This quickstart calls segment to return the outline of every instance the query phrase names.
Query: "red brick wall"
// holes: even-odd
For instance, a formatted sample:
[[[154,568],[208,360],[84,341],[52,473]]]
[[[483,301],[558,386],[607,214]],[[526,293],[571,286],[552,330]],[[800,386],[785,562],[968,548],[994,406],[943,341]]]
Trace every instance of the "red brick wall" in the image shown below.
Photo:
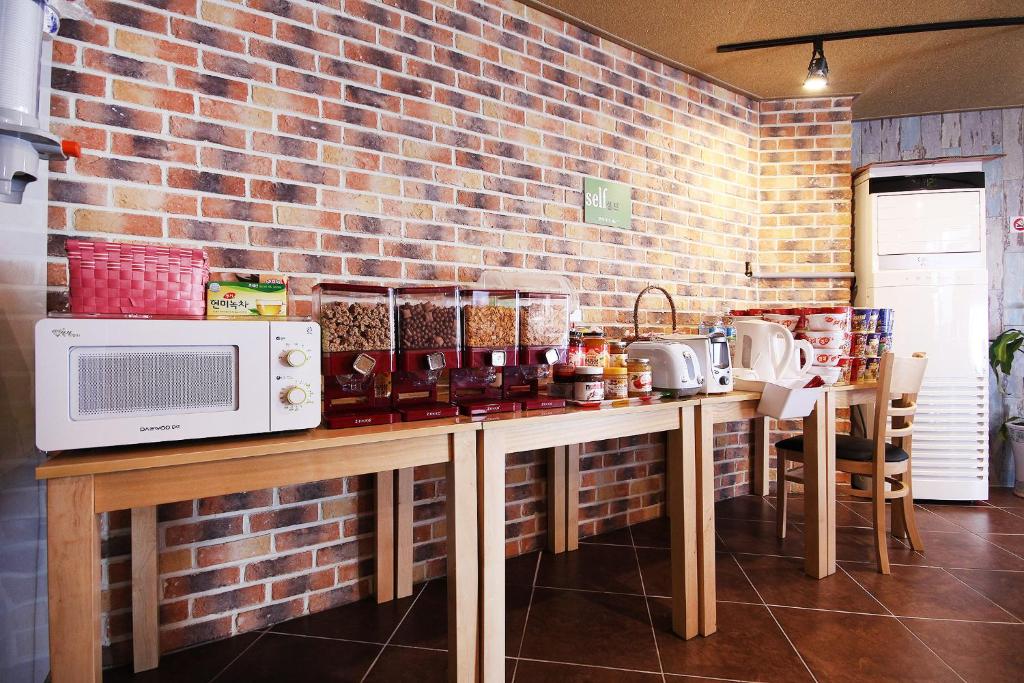
[[[289,273],[304,311],[311,285],[320,280],[473,283],[483,268],[521,268],[564,273],[581,292],[585,320],[618,333],[629,323],[634,294],[651,281],[673,291],[685,327],[693,329],[700,317],[743,302],[848,299],[847,282],[792,282],[761,288],[743,275],[746,261],[797,268],[849,249],[848,154],[849,100],[820,99],[761,104],[509,0],[292,0],[88,0],[100,20],[93,26],[66,21],[54,49],[54,131],[84,144],[85,157],[56,167],[51,180],[50,308],[66,307],[66,235],[202,246],[216,271]],[[165,650],[242,631],[365,596],[372,577],[372,490],[369,480],[356,478],[165,506],[160,510],[162,646]],[[580,527],[588,533],[661,514],[664,464],[661,438],[654,436],[586,446]],[[507,472],[509,553],[537,548],[545,528],[543,455],[511,455]],[[104,594],[106,636],[113,659],[124,657],[130,633],[126,515],[106,518]],[[417,470],[416,578],[444,572],[443,485],[437,467]],[[630,230],[601,228],[580,222],[584,175],[617,179],[633,186],[634,219]],[[749,448],[745,425],[731,425],[716,436],[717,486],[722,497],[746,491]],[[664,327],[667,305],[652,296],[641,322]]]

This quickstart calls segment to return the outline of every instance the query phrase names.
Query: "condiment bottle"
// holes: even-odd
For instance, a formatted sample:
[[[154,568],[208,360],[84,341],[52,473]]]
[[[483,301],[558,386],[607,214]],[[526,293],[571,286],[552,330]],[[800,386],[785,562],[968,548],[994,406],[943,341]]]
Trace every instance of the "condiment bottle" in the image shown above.
[[[627,368],[627,352],[626,343],[621,341],[609,341],[609,367],[616,367]]]
[[[627,367],[628,373],[628,397],[650,397],[652,394],[652,374],[650,360],[646,358],[629,358]]]
[[[599,367],[591,366],[580,366],[575,369],[574,395],[575,401],[586,402],[598,402],[604,400],[604,392],[603,369]]]
[[[604,390],[605,398],[609,400],[628,399],[628,389],[627,368],[618,366],[610,366],[604,369]]]
[[[553,366],[553,380],[548,386],[548,393],[550,397],[569,399],[574,398],[574,366],[567,363],[560,363]]]
[[[584,355],[584,365],[602,368],[606,367],[609,362],[609,350],[608,343],[601,332],[593,332],[583,335]]]
[[[570,331],[569,344],[567,351],[567,364],[576,367],[584,365],[584,351],[582,334],[578,331]]]

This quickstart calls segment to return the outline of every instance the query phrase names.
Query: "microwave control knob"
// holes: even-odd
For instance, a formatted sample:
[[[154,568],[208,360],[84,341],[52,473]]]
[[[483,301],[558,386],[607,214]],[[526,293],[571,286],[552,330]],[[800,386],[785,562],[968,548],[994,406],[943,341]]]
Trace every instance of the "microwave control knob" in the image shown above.
[[[289,405],[300,405],[306,402],[307,396],[306,390],[297,386],[293,386],[286,389],[283,394],[283,401]]]
[[[300,367],[305,364],[308,359],[308,357],[305,352],[299,349],[295,349],[285,352],[283,359],[285,364],[291,367]]]

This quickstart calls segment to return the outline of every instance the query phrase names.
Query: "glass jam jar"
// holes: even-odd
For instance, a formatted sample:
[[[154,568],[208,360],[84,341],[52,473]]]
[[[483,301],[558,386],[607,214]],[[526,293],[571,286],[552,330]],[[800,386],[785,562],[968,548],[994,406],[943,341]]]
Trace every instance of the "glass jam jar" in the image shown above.
[[[555,398],[570,399],[574,398],[574,388],[575,378],[574,373],[575,367],[567,363],[558,363],[553,366],[552,379],[548,386],[548,395]]]
[[[577,367],[584,365],[584,351],[582,334],[577,331],[571,331],[569,338],[569,344],[567,350],[566,364]]]
[[[574,397],[576,401],[585,402],[599,402],[604,400],[604,392],[603,369],[595,366],[583,366],[575,368],[574,379]]]
[[[610,366],[604,369],[604,392],[605,398],[611,400],[628,399],[628,387],[627,368],[618,366]]]
[[[609,367],[616,367],[627,368],[627,352],[626,343],[621,341],[609,341]]]
[[[609,350],[608,343],[601,332],[592,332],[583,335],[584,361],[584,365],[593,367],[604,368],[609,364]]]
[[[627,363],[628,381],[628,396],[644,398],[652,396],[652,372],[650,360],[646,358],[629,358]]]

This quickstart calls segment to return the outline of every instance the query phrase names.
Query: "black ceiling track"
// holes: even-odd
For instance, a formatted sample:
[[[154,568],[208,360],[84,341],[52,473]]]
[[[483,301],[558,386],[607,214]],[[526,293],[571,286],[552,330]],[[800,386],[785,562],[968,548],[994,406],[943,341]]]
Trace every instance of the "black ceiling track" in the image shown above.
[[[821,41],[831,41],[855,39],[882,36],[966,29],[1024,25],[1024,16],[941,22],[863,29],[828,33],[814,34],[727,44],[717,46],[717,52],[722,53],[813,43]]]

